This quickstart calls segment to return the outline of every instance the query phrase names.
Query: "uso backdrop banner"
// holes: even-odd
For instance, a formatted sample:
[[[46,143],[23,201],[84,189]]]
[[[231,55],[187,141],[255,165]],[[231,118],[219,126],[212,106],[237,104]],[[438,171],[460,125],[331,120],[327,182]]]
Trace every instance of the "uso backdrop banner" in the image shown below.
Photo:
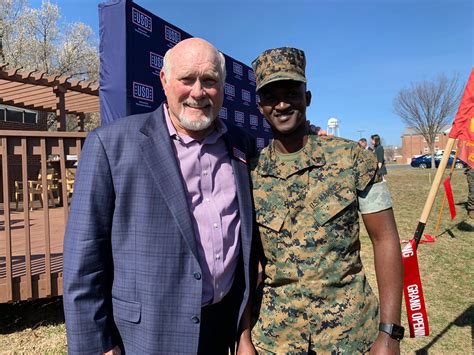
[[[118,118],[134,114],[154,111],[165,99],[159,76],[165,52],[182,40],[193,36],[153,14],[129,0],[114,0],[99,5],[100,31],[100,99],[102,124],[106,124]],[[271,137],[270,127],[258,110],[256,102],[258,98],[255,92],[255,77],[253,69],[225,54],[227,72],[224,103],[219,115],[222,120],[244,129],[256,137],[259,150],[266,145]]]

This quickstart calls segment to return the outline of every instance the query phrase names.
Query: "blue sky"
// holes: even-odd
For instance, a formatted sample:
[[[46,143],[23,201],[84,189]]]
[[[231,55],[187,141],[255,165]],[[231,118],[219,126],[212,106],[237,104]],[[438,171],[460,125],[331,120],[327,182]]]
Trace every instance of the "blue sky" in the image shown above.
[[[466,83],[473,64],[473,15],[474,7],[471,0],[239,0],[135,0],[139,5],[194,36],[205,38],[225,53],[249,65],[253,59],[267,48],[286,46],[298,47],[306,52],[308,88],[313,93],[313,101],[307,112],[308,120],[325,128],[330,117],[337,117],[340,121],[340,136],[356,140],[361,136],[369,138],[371,134],[378,133],[386,145],[400,145],[404,123],[393,113],[392,102],[398,91],[414,82],[433,79],[440,74],[452,75],[459,74],[462,81]],[[69,22],[80,21],[90,25],[98,37],[98,0],[53,0],[60,8],[63,19]],[[40,6],[41,0],[29,1],[32,7]]]

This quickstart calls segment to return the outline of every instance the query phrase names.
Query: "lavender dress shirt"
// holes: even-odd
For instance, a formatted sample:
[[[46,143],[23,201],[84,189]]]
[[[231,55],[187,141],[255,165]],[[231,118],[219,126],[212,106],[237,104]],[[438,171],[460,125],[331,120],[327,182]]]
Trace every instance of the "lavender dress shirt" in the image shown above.
[[[240,224],[236,185],[233,171],[225,142],[222,136],[227,132],[227,128],[218,118],[214,121],[216,129],[201,142],[183,134],[178,134],[170,119],[166,105],[164,110],[169,133],[172,140],[180,169],[187,191],[188,202],[191,210],[198,250],[203,282],[202,302],[203,306],[219,302],[228,292],[232,286],[240,249]]]

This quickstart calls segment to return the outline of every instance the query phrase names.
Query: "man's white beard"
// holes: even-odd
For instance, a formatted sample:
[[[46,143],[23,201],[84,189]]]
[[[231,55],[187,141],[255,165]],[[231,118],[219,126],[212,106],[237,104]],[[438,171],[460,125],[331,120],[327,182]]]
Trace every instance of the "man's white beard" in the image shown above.
[[[203,118],[199,120],[190,120],[184,113],[185,109],[184,106],[179,116],[179,120],[181,124],[184,128],[189,130],[192,131],[199,131],[204,130],[210,127],[214,120],[214,117],[210,116],[212,113],[203,116]],[[211,112],[213,111],[212,108],[212,103],[210,100],[209,102],[211,105]],[[198,103],[192,102],[196,105]]]
[[[214,120],[213,118],[207,115],[202,119],[200,120],[190,120],[183,114],[182,113],[179,117],[180,122],[183,127],[189,130],[194,131],[200,131],[209,128]]]

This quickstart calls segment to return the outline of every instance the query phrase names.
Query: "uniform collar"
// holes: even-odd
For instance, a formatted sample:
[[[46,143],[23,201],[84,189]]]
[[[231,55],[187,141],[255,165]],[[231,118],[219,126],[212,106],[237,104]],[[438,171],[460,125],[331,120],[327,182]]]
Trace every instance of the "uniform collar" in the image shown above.
[[[294,164],[286,164],[280,161],[277,157],[273,143],[273,142],[263,149],[260,155],[256,169],[257,173],[263,176],[272,176],[286,178],[297,172],[307,168],[321,166],[325,164],[324,150],[322,146],[322,142],[317,135],[308,135],[308,139],[306,144],[300,152],[298,161]]]

